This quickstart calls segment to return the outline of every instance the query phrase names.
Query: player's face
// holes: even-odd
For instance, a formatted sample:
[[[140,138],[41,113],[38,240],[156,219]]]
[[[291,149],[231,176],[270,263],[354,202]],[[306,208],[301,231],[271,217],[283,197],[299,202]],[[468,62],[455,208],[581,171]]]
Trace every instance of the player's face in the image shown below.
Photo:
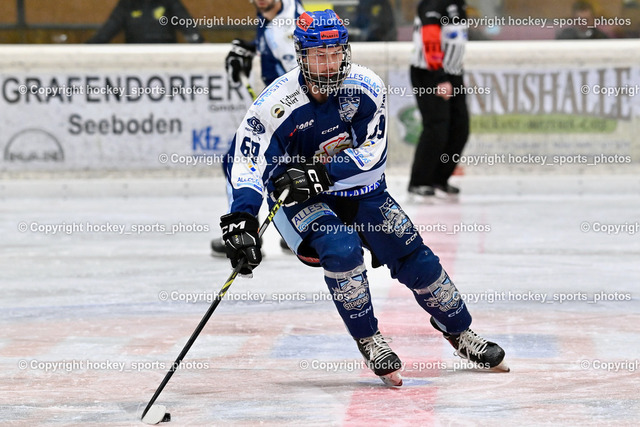
[[[254,4],[257,10],[261,13],[263,13],[271,11],[275,6],[278,0],[253,0]]]
[[[332,46],[330,47],[324,47],[312,48],[308,50],[306,58],[307,65],[309,72],[312,76],[317,78],[321,81],[326,80],[328,81],[336,78],[341,67],[344,56],[344,49],[340,46]]]

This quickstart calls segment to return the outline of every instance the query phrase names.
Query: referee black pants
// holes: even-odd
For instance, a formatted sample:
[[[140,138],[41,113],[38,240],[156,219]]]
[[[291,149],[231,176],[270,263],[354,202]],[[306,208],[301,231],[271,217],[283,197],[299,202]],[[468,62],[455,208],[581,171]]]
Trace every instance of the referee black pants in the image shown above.
[[[469,116],[466,103],[466,97],[464,93],[459,93],[447,100],[437,95],[436,89],[438,84],[435,73],[421,68],[411,67],[411,83],[416,90],[415,94],[418,106],[422,116],[423,129],[415,152],[409,186],[436,185],[446,185],[456,166],[458,158],[462,151],[467,141],[469,133]],[[446,74],[454,89],[463,87],[463,76]],[[423,92],[417,92],[421,87]]]

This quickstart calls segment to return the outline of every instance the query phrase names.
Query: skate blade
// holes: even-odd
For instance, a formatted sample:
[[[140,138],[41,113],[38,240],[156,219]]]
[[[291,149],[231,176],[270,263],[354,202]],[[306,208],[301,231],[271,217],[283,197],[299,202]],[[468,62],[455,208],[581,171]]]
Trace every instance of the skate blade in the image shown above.
[[[378,377],[383,381],[383,383],[386,385],[390,387],[399,387],[403,384],[401,375],[400,375],[399,371],[394,371],[394,372],[384,375]]]
[[[429,205],[438,203],[435,195],[427,196],[419,195],[411,193],[408,193],[406,201],[407,204],[418,205]]]
[[[510,372],[510,369],[508,365],[503,361],[501,363],[494,367],[490,369],[490,371],[497,372]]]
[[[448,193],[442,190],[436,188],[435,191],[435,198],[441,200],[441,201],[452,202],[458,202],[459,200],[459,193],[456,194]]]

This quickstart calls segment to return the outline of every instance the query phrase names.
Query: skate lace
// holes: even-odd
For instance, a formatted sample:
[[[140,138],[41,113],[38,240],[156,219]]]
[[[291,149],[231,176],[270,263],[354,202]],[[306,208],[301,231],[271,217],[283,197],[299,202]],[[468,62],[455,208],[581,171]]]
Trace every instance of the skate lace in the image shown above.
[[[487,340],[481,337],[471,330],[467,329],[466,331],[460,334],[458,344],[459,344],[457,352],[458,356],[465,357],[465,355],[459,353],[462,350],[466,350],[467,356],[471,354],[479,356],[485,352],[487,348]]]
[[[366,352],[369,356],[369,360],[374,361],[384,357],[393,352],[382,335],[379,333],[371,337],[365,338],[360,339],[359,342],[363,347]]]

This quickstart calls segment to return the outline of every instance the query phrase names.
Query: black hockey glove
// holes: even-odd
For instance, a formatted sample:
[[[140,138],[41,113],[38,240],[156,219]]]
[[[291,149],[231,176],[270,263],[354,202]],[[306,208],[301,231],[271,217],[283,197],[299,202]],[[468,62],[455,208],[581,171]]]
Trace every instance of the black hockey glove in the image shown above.
[[[242,261],[242,266],[239,273],[245,275],[250,275],[253,269],[260,264],[262,257],[260,248],[261,244],[258,233],[259,225],[257,218],[250,214],[245,212],[234,212],[221,216],[220,224],[222,231],[222,237],[225,243],[227,256],[231,261],[234,268]]]
[[[310,163],[306,164],[298,164],[287,167],[286,172],[274,178],[273,183],[275,187],[274,196],[278,197],[284,189],[290,188],[290,192],[284,202],[285,206],[290,206],[296,203],[303,202],[316,195],[329,189],[333,183],[325,166],[321,163]]]
[[[232,46],[231,50],[227,56],[225,62],[225,68],[232,81],[238,85],[240,82],[240,73],[244,73],[248,78],[252,67],[252,60],[255,55],[256,50],[255,46],[248,42],[238,39],[232,40]]]

